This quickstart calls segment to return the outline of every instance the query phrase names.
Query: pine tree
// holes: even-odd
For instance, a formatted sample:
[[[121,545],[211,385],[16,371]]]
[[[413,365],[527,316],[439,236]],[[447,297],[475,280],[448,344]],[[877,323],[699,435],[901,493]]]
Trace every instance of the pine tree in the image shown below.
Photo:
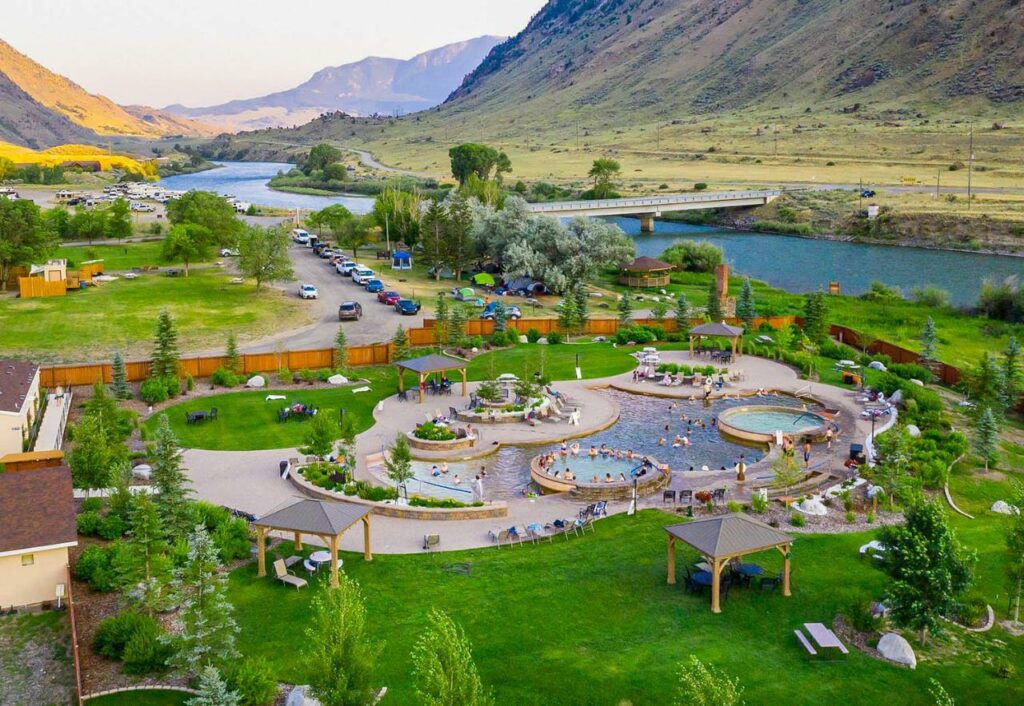
[[[577,328],[580,333],[584,333],[586,330],[587,322],[589,318],[589,298],[587,293],[586,286],[581,284],[573,289],[573,296],[575,303],[577,322]]]
[[[990,465],[998,461],[999,424],[991,408],[987,407],[982,410],[975,423],[975,450],[984,461],[986,472]]]
[[[1001,417],[1006,399],[1006,382],[1004,374],[1005,366],[1000,366],[994,355],[988,352],[984,352],[977,366],[967,372],[965,385],[975,406],[975,413],[979,414],[988,407],[996,416]]]
[[[151,616],[167,606],[167,586],[170,575],[170,561],[167,554],[169,547],[156,505],[148,494],[142,493],[133,499],[127,539],[123,542],[123,551],[116,554],[115,564],[121,585],[125,588],[125,595]]]
[[[1024,368],[1022,368],[1022,350],[1016,338],[1011,335],[1003,352],[1003,373],[1004,403],[1007,408],[1014,407],[1024,388]]]
[[[400,323],[392,340],[394,348],[394,359],[399,361],[408,358],[410,354],[410,348],[407,333]]]
[[[484,686],[472,656],[471,646],[462,629],[444,612],[434,608],[430,613],[426,628],[414,646],[412,653],[413,675],[418,704],[425,706],[490,706],[495,702],[489,690]]]
[[[241,374],[241,359],[239,353],[235,334],[232,332],[228,334],[226,345],[226,351],[225,356],[227,369],[236,374]]]
[[[712,322],[719,322],[724,319],[724,315],[718,293],[717,282],[713,277],[709,284],[708,301],[706,312],[707,318]]]
[[[561,302],[558,312],[558,324],[567,338],[570,338],[574,333],[577,323],[577,311],[574,297],[566,293]]]
[[[439,292],[436,297],[434,334],[436,343],[440,346],[444,346],[449,344],[449,317],[450,317],[448,300],[445,292]]]
[[[684,333],[689,327],[689,321],[691,314],[691,308],[685,295],[681,291],[677,297],[676,301],[675,314],[677,325],[677,330]]]
[[[651,306],[651,316],[658,325],[662,324],[669,310],[669,302],[663,298],[659,298],[658,301],[653,302]]]
[[[167,415],[161,415],[155,435],[155,442],[152,457],[151,483],[157,492],[154,499],[159,512],[160,519],[169,538],[184,537],[191,527],[192,517],[187,498],[191,492],[187,485],[187,478],[184,472],[177,438],[172,430]]]
[[[335,360],[337,369],[341,371],[345,371],[348,363],[347,339],[343,323],[339,324],[334,343],[335,353]]]
[[[305,653],[312,695],[325,706],[360,706],[372,704],[374,695],[373,681],[378,650],[366,634],[366,609],[358,584],[345,573],[340,571],[338,587],[325,588],[312,598],[309,626],[306,632]]]
[[[178,371],[179,353],[177,343],[177,334],[173,320],[168,310],[163,310],[159,315],[156,330],[155,344],[151,364],[151,378],[177,378]]]
[[[499,299],[495,303],[493,311],[494,331],[497,332],[503,332],[507,329],[508,314],[508,310],[503,301]]]
[[[175,572],[174,588],[181,605],[181,634],[176,638],[177,650],[174,659],[175,665],[193,674],[201,674],[205,667],[223,665],[238,656],[235,644],[238,627],[233,617],[233,607],[227,598],[227,575],[220,570],[219,552],[204,525],[200,524],[189,534],[187,559],[182,567]]]
[[[127,375],[124,360],[120,352],[115,352],[112,361],[112,385],[114,397],[118,399],[131,399],[133,396],[127,381]]]
[[[229,690],[226,683],[221,677],[220,673],[216,667],[210,665],[203,668],[199,675],[198,692],[195,696],[186,701],[186,706],[238,706],[240,702],[238,694]]]
[[[628,292],[620,296],[617,307],[619,323],[622,325],[630,325],[632,320],[632,311],[633,311],[629,293]]]
[[[118,446],[122,445],[130,436],[132,431],[132,419],[131,414],[118,408],[116,400],[109,395],[105,386],[98,378],[93,386],[92,396],[84,405],[85,416],[92,416],[101,420],[114,454],[119,453]]]
[[[921,343],[921,347],[920,358],[926,362],[930,363],[936,360],[938,336],[937,335],[935,322],[931,316],[928,316],[920,337]]]
[[[464,305],[460,303],[456,303],[452,308],[448,324],[447,344],[457,346],[461,345],[465,337],[466,315],[466,310]]]
[[[821,290],[807,295],[805,300],[804,323],[804,333],[813,344],[820,344],[826,340],[828,335],[828,317],[829,305],[825,294]]]
[[[756,304],[750,278],[746,277],[744,280],[740,295],[737,302],[736,309],[737,317],[741,319],[748,328],[752,326],[753,322],[757,315]]]

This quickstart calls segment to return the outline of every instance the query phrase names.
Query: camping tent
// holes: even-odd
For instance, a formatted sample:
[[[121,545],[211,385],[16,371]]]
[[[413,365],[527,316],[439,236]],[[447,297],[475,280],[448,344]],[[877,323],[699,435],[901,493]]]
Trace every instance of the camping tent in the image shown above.
[[[394,252],[392,258],[392,270],[410,270],[412,267],[412,260],[411,253],[407,252]]]
[[[472,279],[475,284],[483,286],[494,286],[496,282],[494,278],[491,274],[485,272],[481,272],[473,275]]]

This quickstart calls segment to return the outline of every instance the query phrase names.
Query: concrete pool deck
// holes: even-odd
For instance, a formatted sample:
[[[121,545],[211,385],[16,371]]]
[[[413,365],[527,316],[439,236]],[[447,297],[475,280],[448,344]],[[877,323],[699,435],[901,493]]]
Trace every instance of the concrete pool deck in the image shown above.
[[[304,497],[294,486],[279,477],[278,462],[301,455],[296,449],[245,451],[215,451],[185,449],[182,456],[196,497],[260,516]],[[373,516],[373,551],[379,553],[420,553],[424,534],[440,534],[442,550],[466,549],[493,545],[487,531],[576,516],[586,502],[559,495],[517,499],[508,500],[509,517],[498,519],[444,521],[418,520]],[[594,390],[610,386],[630,392],[659,397],[689,398],[698,388],[670,388],[651,383],[632,383],[632,372],[600,379],[556,382],[551,387],[582,402],[581,426],[573,428],[566,423],[508,424],[485,427],[481,441],[484,448],[502,444],[546,444],[597,431],[613,424],[619,415],[616,405]],[[745,356],[727,367],[744,372],[745,379],[726,389],[729,396],[762,389],[810,396],[827,406],[839,409],[841,431],[829,450],[818,444],[812,455],[811,470],[840,473],[851,442],[861,443],[870,432],[870,422],[859,418],[860,411],[850,390],[801,380],[793,369],[773,361]],[[468,398],[430,397],[424,405],[387,398],[374,414],[377,424],[356,438],[357,477],[369,481],[364,458],[390,444],[397,433],[409,430],[437,408],[466,407]],[[738,490],[733,470],[682,472],[676,471],[669,487],[674,490],[705,490],[727,487],[726,499],[749,500],[750,489]],[[705,359],[692,359],[686,351],[662,352],[662,361],[704,365]],[[640,509],[665,507],[660,493],[640,499]],[[354,535],[343,539],[342,550],[361,551],[361,538]],[[626,512],[628,502],[610,502],[608,513]],[[766,474],[753,464],[748,470],[748,480]],[[465,452],[453,452],[451,459],[466,456]]]

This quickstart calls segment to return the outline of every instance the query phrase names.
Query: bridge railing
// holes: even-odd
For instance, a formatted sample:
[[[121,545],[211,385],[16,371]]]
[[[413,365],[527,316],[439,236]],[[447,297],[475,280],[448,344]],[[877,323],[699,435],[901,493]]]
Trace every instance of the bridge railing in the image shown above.
[[[684,203],[707,202],[716,202],[739,199],[776,197],[782,194],[783,190],[751,190],[734,192],[715,192],[700,194],[667,195],[663,196],[582,201],[529,204],[529,210],[536,213],[551,212],[560,212],[576,210],[595,210],[613,208],[653,207],[657,208]]]

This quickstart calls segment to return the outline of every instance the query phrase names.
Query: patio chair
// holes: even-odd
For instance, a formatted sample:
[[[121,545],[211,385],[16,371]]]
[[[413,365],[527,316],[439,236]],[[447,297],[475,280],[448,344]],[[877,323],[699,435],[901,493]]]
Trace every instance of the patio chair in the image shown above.
[[[297,555],[293,555],[283,560],[286,567],[290,569],[294,565],[303,561],[303,557]]]
[[[458,413],[455,407],[450,406],[449,409],[449,419],[453,421],[457,419],[458,417]]]
[[[591,516],[595,519],[602,517],[607,517],[607,501],[602,500],[594,504],[594,508]]]
[[[693,495],[693,489],[687,489],[685,490],[680,490],[678,498],[679,498],[679,504],[692,505]]]
[[[437,534],[433,534],[424,536],[423,547],[424,550],[429,551],[436,547],[440,545],[440,536]]]
[[[305,579],[300,578],[292,572],[287,569],[283,559],[277,559],[273,565],[276,578],[286,585],[294,586],[298,590],[309,585]]]
[[[218,410],[215,406],[210,411],[206,418],[207,421],[217,419]]]
[[[720,579],[719,591],[721,599],[727,599],[729,591],[733,583],[733,579],[731,575],[724,577],[724,579]]]
[[[499,548],[503,542],[509,542],[509,533],[507,529],[496,531],[492,530],[488,531],[489,536],[496,544]]]
[[[760,581],[760,588],[763,590],[775,590],[782,586],[783,580],[783,573],[779,572],[775,576],[769,577],[763,576]],[[789,576],[792,582],[792,569]]]
[[[575,523],[577,530],[585,534],[588,531],[593,532],[595,531],[594,522],[594,517],[590,516],[585,519],[575,521]]]
[[[397,399],[400,401],[408,401],[408,390],[400,390],[397,394]]]
[[[278,411],[278,422],[284,422],[288,420],[290,416],[290,411],[286,408]]]
[[[527,525],[526,530],[530,538],[536,543],[540,540],[548,539],[549,543],[553,542],[554,533],[544,528],[538,524],[531,525]]]
[[[663,493],[663,505],[670,502],[674,505],[676,502],[676,490],[664,490]]]
[[[306,558],[302,563],[307,573],[311,575],[317,573],[319,565],[313,562]]]
[[[725,499],[726,488],[718,488],[713,490],[712,501],[716,504],[723,502]]]

